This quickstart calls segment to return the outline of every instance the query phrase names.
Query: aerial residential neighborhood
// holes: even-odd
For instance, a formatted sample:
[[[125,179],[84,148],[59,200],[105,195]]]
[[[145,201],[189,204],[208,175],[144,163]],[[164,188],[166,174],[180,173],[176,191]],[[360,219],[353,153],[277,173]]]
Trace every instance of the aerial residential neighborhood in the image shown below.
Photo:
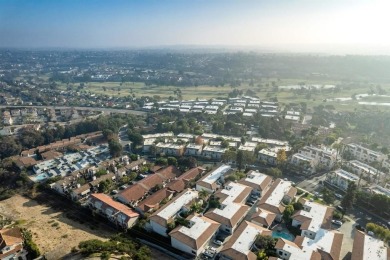
[[[1,0],[0,5],[0,162],[0,260],[31,259],[64,260],[98,259],[141,260],[390,260],[390,40],[388,27],[390,20],[388,1],[378,0],[342,1],[254,1],[250,0],[230,1],[125,1],[117,0],[49,1]]]

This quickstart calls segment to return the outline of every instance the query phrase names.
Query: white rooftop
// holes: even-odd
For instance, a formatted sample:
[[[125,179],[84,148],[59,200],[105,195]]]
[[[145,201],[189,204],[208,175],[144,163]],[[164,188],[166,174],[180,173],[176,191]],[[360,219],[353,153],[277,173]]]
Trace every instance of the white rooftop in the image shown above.
[[[233,249],[243,254],[247,255],[249,252],[256,238],[256,237],[260,232],[258,229],[251,225],[247,225],[247,226],[239,236],[231,247]]]
[[[210,173],[202,180],[205,182],[211,184],[215,183],[219,178],[228,172],[231,168],[230,166],[226,165],[221,165],[221,166]]]
[[[388,260],[390,256],[387,256],[387,246],[386,248],[383,241],[382,241],[367,235],[365,235],[364,242],[364,244],[363,259]]]
[[[267,177],[268,176],[264,174],[259,172],[254,172],[253,170],[245,179],[245,181],[256,184],[257,185],[261,185]]]
[[[257,153],[262,154],[263,154],[268,156],[276,158],[277,157],[277,153],[276,153],[269,149],[263,149],[261,150]]]
[[[364,163],[357,160],[351,160],[353,161],[349,161],[350,166],[358,168],[363,170],[372,174],[375,174],[380,173],[378,174],[384,175],[384,173],[373,167],[369,165]]]
[[[286,181],[282,180],[280,182],[270,195],[265,202],[265,203],[278,207],[280,204],[283,198],[289,191],[292,186],[292,184],[290,181]]]
[[[282,141],[274,139],[268,139],[256,137],[252,137],[252,141],[254,142],[270,144],[280,146],[287,146],[289,145],[287,141]]]
[[[359,177],[353,174],[341,169],[338,169],[334,171],[335,174],[345,179],[352,181],[356,181],[360,178]]]
[[[385,188],[380,186],[375,186],[370,189],[375,193],[385,195],[389,197],[390,197],[390,189]]]
[[[300,215],[310,218],[311,220],[310,226],[307,229],[313,232],[317,232],[321,227],[327,211],[328,207],[320,204],[308,201],[306,201],[304,205],[304,209],[305,208],[307,207],[311,209],[309,211],[301,210]]]
[[[207,151],[221,153],[223,153],[228,149],[217,146],[205,146],[203,150],[203,151]]]
[[[177,197],[169,204],[162,210],[157,214],[159,216],[164,219],[168,220],[169,219],[179,212],[182,208],[184,206],[189,203],[194,199],[198,197],[198,192],[193,190],[189,190],[182,194],[183,195]]]
[[[152,134],[142,135],[143,139],[155,138],[162,137],[170,137],[174,136],[173,132],[169,132],[165,133],[160,133]]]
[[[196,216],[194,216],[189,220],[191,224],[189,228],[185,226],[182,226],[178,231],[186,235],[191,238],[195,239],[196,240],[211,226],[211,222],[206,221],[207,219],[208,218],[203,218]]]

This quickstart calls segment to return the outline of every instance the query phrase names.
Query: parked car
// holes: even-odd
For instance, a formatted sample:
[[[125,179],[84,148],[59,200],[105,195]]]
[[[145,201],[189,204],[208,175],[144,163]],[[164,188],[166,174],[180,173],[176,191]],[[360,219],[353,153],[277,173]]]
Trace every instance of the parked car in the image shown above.
[[[223,242],[218,240],[213,240],[213,243],[219,246],[222,246],[223,244]]]
[[[119,193],[118,190],[113,190],[112,189],[111,194],[115,195],[113,194],[118,194]]]
[[[338,220],[332,220],[332,222],[334,225],[338,225],[340,226],[344,223]]]
[[[246,205],[251,206],[253,206],[254,203],[252,201],[248,201],[247,200]]]
[[[336,193],[335,196],[336,198],[341,199],[344,197],[340,194]]]
[[[367,230],[365,228],[358,224],[354,226],[356,227],[355,228],[361,231],[365,232]]]
[[[344,211],[344,208],[342,206],[338,205],[336,208],[340,211]]]

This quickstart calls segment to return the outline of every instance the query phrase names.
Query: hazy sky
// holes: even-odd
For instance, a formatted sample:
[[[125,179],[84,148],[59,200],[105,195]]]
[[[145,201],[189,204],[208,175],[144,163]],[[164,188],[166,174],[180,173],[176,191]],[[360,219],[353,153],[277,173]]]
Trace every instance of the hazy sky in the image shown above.
[[[316,51],[338,49],[347,52],[371,52],[390,51],[390,0],[222,0],[141,0],[137,1],[121,0],[0,0],[0,47],[55,47],[78,48],[113,48],[144,47],[174,45],[210,45],[262,47],[283,50],[305,50]]]

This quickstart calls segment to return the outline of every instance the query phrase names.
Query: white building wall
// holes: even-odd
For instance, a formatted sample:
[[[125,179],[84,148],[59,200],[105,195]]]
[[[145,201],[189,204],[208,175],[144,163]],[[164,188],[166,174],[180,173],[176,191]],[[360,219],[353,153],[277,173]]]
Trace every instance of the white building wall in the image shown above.
[[[198,184],[196,184],[196,190],[199,191],[205,190],[210,193],[212,193],[215,191],[208,188],[206,188]]]
[[[167,230],[167,228],[162,226],[161,225],[157,223],[152,220],[150,220],[150,222],[152,229],[154,232],[166,237],[168,237]]]

